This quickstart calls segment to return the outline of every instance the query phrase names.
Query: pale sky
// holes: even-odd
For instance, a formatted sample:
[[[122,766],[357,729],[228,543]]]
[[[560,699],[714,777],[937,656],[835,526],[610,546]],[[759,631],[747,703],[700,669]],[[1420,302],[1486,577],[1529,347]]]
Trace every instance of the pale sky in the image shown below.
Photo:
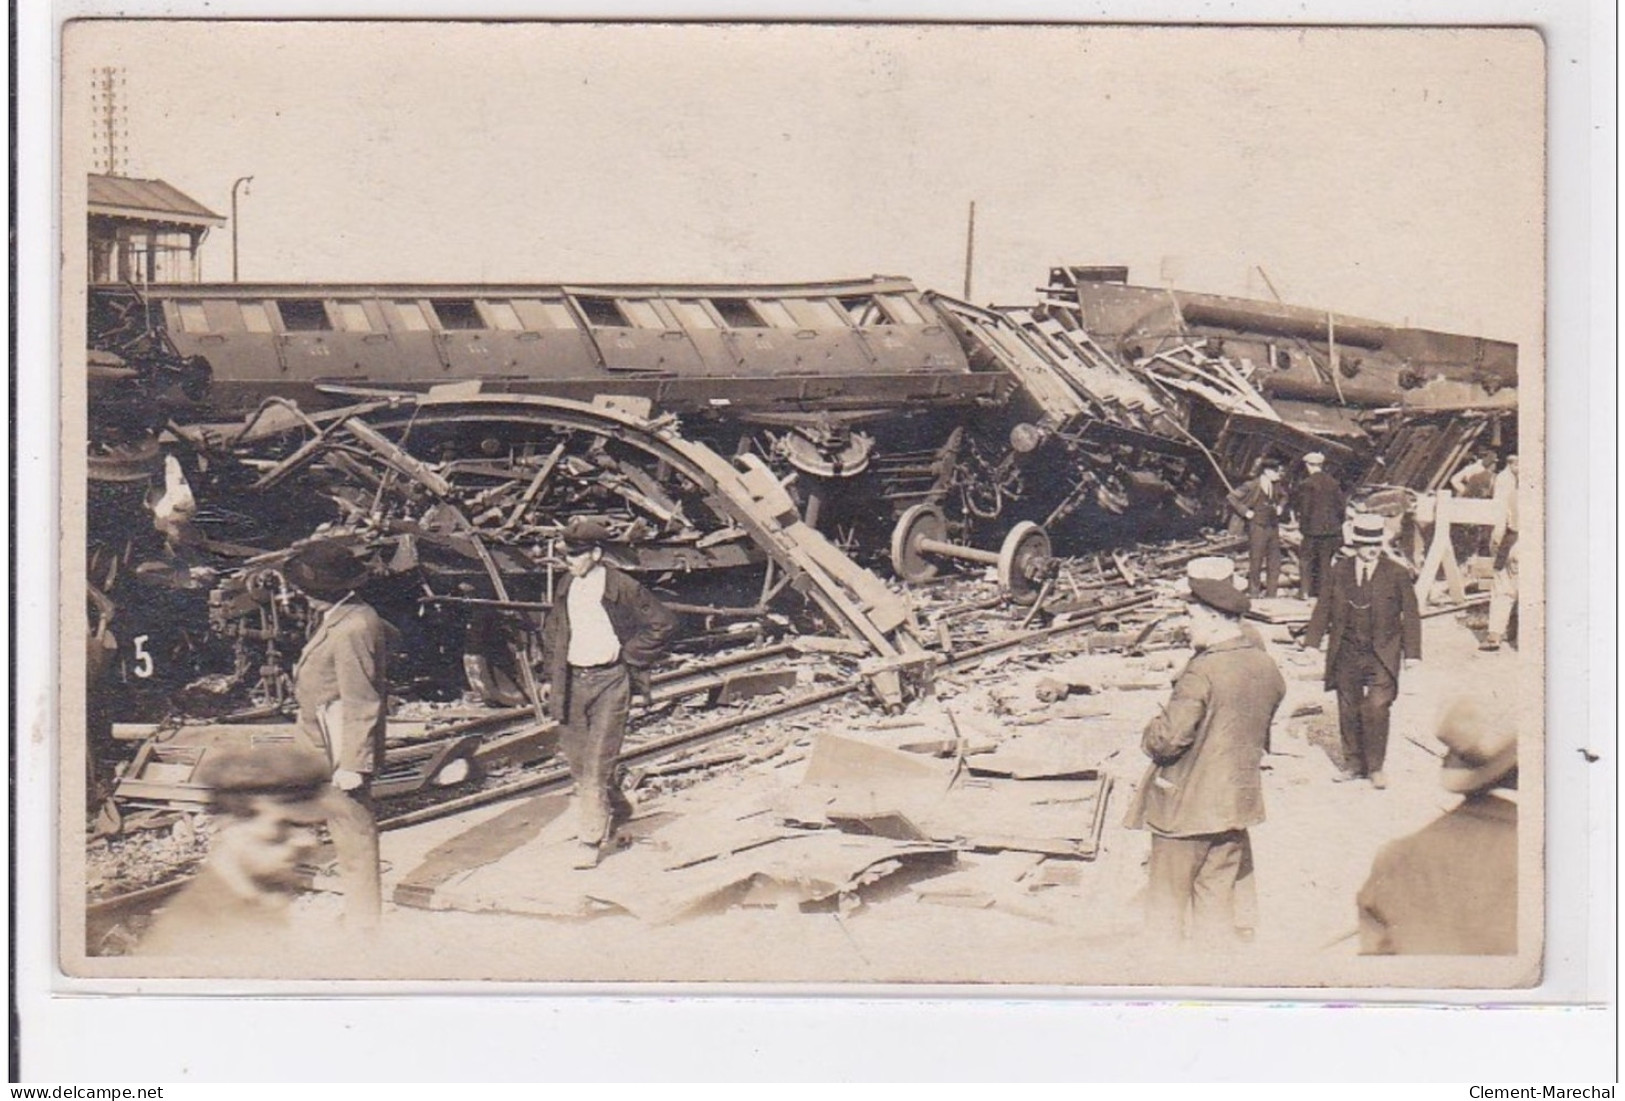
[[[240,209],[241,277],[256,281],[800,281],[895,273],[958,296],[962,289],[967,203],[977,201],[976,301],[1030,302],[1052,263],[1127,263],[1133,282],[1266,298],[1260,265],[1289,302],[1519,342],[1527,367],[1537,363],[1543,288],[1543,43],[1530,31],[984,27],[117,23],[70,26],[64,46],[64,135],[69,173],[88,168],[90,70],[104,64],[124,67],[130,175],[163,178],[225,215],[234,177],[255,176]],[[205,244],[204,277],[230,278],[230,234],[222,227]]]

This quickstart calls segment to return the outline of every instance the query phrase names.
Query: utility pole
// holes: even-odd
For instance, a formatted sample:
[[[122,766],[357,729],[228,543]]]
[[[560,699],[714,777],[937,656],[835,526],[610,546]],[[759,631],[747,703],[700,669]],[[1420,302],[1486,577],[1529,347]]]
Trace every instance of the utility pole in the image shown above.
[[[232,264],[232,282],[239,282],[238,251],[238,187],[252,182],[253,176],[239,177],[233,184],[231,191]]]
[[[93,164],[107,175],[120,176],[127,167],[127,139],[128,133],[127,110],[119,98],[126,79],[122,67],[104,66],[94,70],[92,76],[92,103],[94,135],[93,142],[98,152]]]
[[[963,299],[969,303],[972,299],[972,275],[974,256],[975,230],[975,202],[973,199],[969,205]]]

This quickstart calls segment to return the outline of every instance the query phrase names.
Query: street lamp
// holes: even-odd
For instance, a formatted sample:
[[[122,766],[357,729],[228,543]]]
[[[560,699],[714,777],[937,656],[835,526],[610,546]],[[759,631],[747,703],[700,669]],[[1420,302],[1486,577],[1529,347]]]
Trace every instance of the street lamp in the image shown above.
[[[244,176],[234,181],[231,191],[232,260],[232,280],[235,284],[238,280],[238,187],[251,182],[254,177],[250,176]]]

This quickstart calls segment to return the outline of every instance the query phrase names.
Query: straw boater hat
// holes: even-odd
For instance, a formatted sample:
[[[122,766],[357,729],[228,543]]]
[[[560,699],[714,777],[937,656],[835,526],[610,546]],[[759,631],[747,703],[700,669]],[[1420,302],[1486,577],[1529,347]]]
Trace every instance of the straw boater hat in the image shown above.
[[[1374,514],[1364,513],[1353,517],[1350,527],[1349,542],[1356,545],[1379,545],[1386,541],[1387,535],[1386,525],[1382,517]]]
[[[1325,457],[1323,453],[1316,451],[1311,451],[1303,456],[1303,462],[1307,467],[1318,468],[1324,465]]]
[[[216,802],[233,795],[265,795],[278,799],[280,811],[293,821],[307,823],[321,822],[328,818],[330,811],[325,797],[330,790],[331,769],[326,760],[315,753],[289,744],[275,744],[244,748],[227,748],[207,753],[197,772],[195,780],[208,789]]]
[[[296,553],[287,563],[285,574],[288,581],[303,592],[320,600],[336,601],[361,586],[368,579],[368,570],[364,562],[357,558],[343,545],[331,542],[322,542],[309,545]]]
[[[1492,787],[1516,767],[1518,754],[1516,724],[1509,709],[1474,699],[1456,701],[1444,714],[1436,735],[1447,749],[1440,780],[1447,791],[1466,794]]]
[[[1188,563],[1186,574],[1188,593],[1186,598],[1189,602],[1200,603],[1230,615],[1241,615],[1250,609],[1250,600],[1245,593],[1236,588],[1234,577],[1234,564],[1230,559],[1221,557],[1202,557]]]
[[[609,525],[600,519],[585,517],[573,517],[567,523],[561,536],[561,540],[564,551],[569,554],[581,554],[610,541],[612,537]]]

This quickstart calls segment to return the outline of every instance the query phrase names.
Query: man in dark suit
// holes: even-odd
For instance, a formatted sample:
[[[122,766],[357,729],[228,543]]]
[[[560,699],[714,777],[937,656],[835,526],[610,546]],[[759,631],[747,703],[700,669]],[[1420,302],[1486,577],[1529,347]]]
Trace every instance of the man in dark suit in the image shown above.
[[[1264,820],[1261,766],[1273,717],[1286,691],[1277,666],[1240,620],[1250,600],[1234,586],[1233,565],[1224,557],[1193,560],[1188,568],[1190,631],[1196,654],[1176,680],[1171,699],[1144,731],[1141,747],[1152,762],[1129,810],[1126,826],[1152,831],[1146,923],[1152,935],[1176,941],[1186,936],[1221,943],[1252,932],[1250,916],[1237,911],[1255,904],[1249,827]]]
[[[1350,524],[1354,557],[1341,559],[1332,566],[1328,585],[1321,592],[1302,640],[1304,647],[1318,649],[1323,638],[1328,639],[1325,679],[1325,689],[1336,692],[1345,771],[1342,780],[1369,778],[1374,788],[1386,788],[1384,769],[1392,704],[1397,696],[1400,671],[1421,657],[1420,616],[1411,576],[1401,564],[1382,553],[1386,532],[1381,516],[1359,515]]]
[[[1325,456],[1319,452],[1310,452],[1302,458],[1308,474],[1297,487],[1293,499],[1293,509],[1303,541],[1299,551],[1300,593],[1304,599],[1315,599],[1323,587],[1340,544],[1346,504],[1343,491],[1338,481],[1324,470]]]
[[[289,560],[284,574],[290,583],[304,593],[317,620],[293,672],[298,732],[308,746],[325,756],[332,770],[332,786],[344,795],[333,802],[327,825],[337,854],[340,881],[345,897],[345,917],[352,931],[372,929],[378,923],[381,906],[379,846],[370,786],[385,757],[388,654],[400,636],[356,591],[368,580],[368,568],[347,548],[331,541],[305,546]]]
[[[1447,749],[1441,779],[1446,790],[1466,796],[1459,805],[1417,833],[1387,844],[1379,853],[1358,897],[1361,954],[1508,955],[1517,951],[1518,866],[1517,855],[1517,728],[1509,710],[1486,701],[1460,701],[1446,713],[1437,736]]]
[[[640,584],[603,560],[603,546],[612,534],[603,521],[574,517],[563,532],[562,547],[569,572],[558,588],[543,629],[544,662],[549,682],[549,711],[560,727],[560,747],[574,780],[579,816],[576,868],[596,867],[614,830],[616,815],[626,811],[624,798],[613,785],[615,764],[625,737],[633,687],[647,697],[649,669],[661,656],[678,623],[674,614]]]
[[[1260,464],[1257,476],[1238,487],[1227,496],[1228,507],[1245,523],[1249,548],[1248,593],[1273,598],[1277,593],[1281,562],[1280,523],[1290,506],[1280,481],[1281,465],[1277,459],[1266,458]]]

